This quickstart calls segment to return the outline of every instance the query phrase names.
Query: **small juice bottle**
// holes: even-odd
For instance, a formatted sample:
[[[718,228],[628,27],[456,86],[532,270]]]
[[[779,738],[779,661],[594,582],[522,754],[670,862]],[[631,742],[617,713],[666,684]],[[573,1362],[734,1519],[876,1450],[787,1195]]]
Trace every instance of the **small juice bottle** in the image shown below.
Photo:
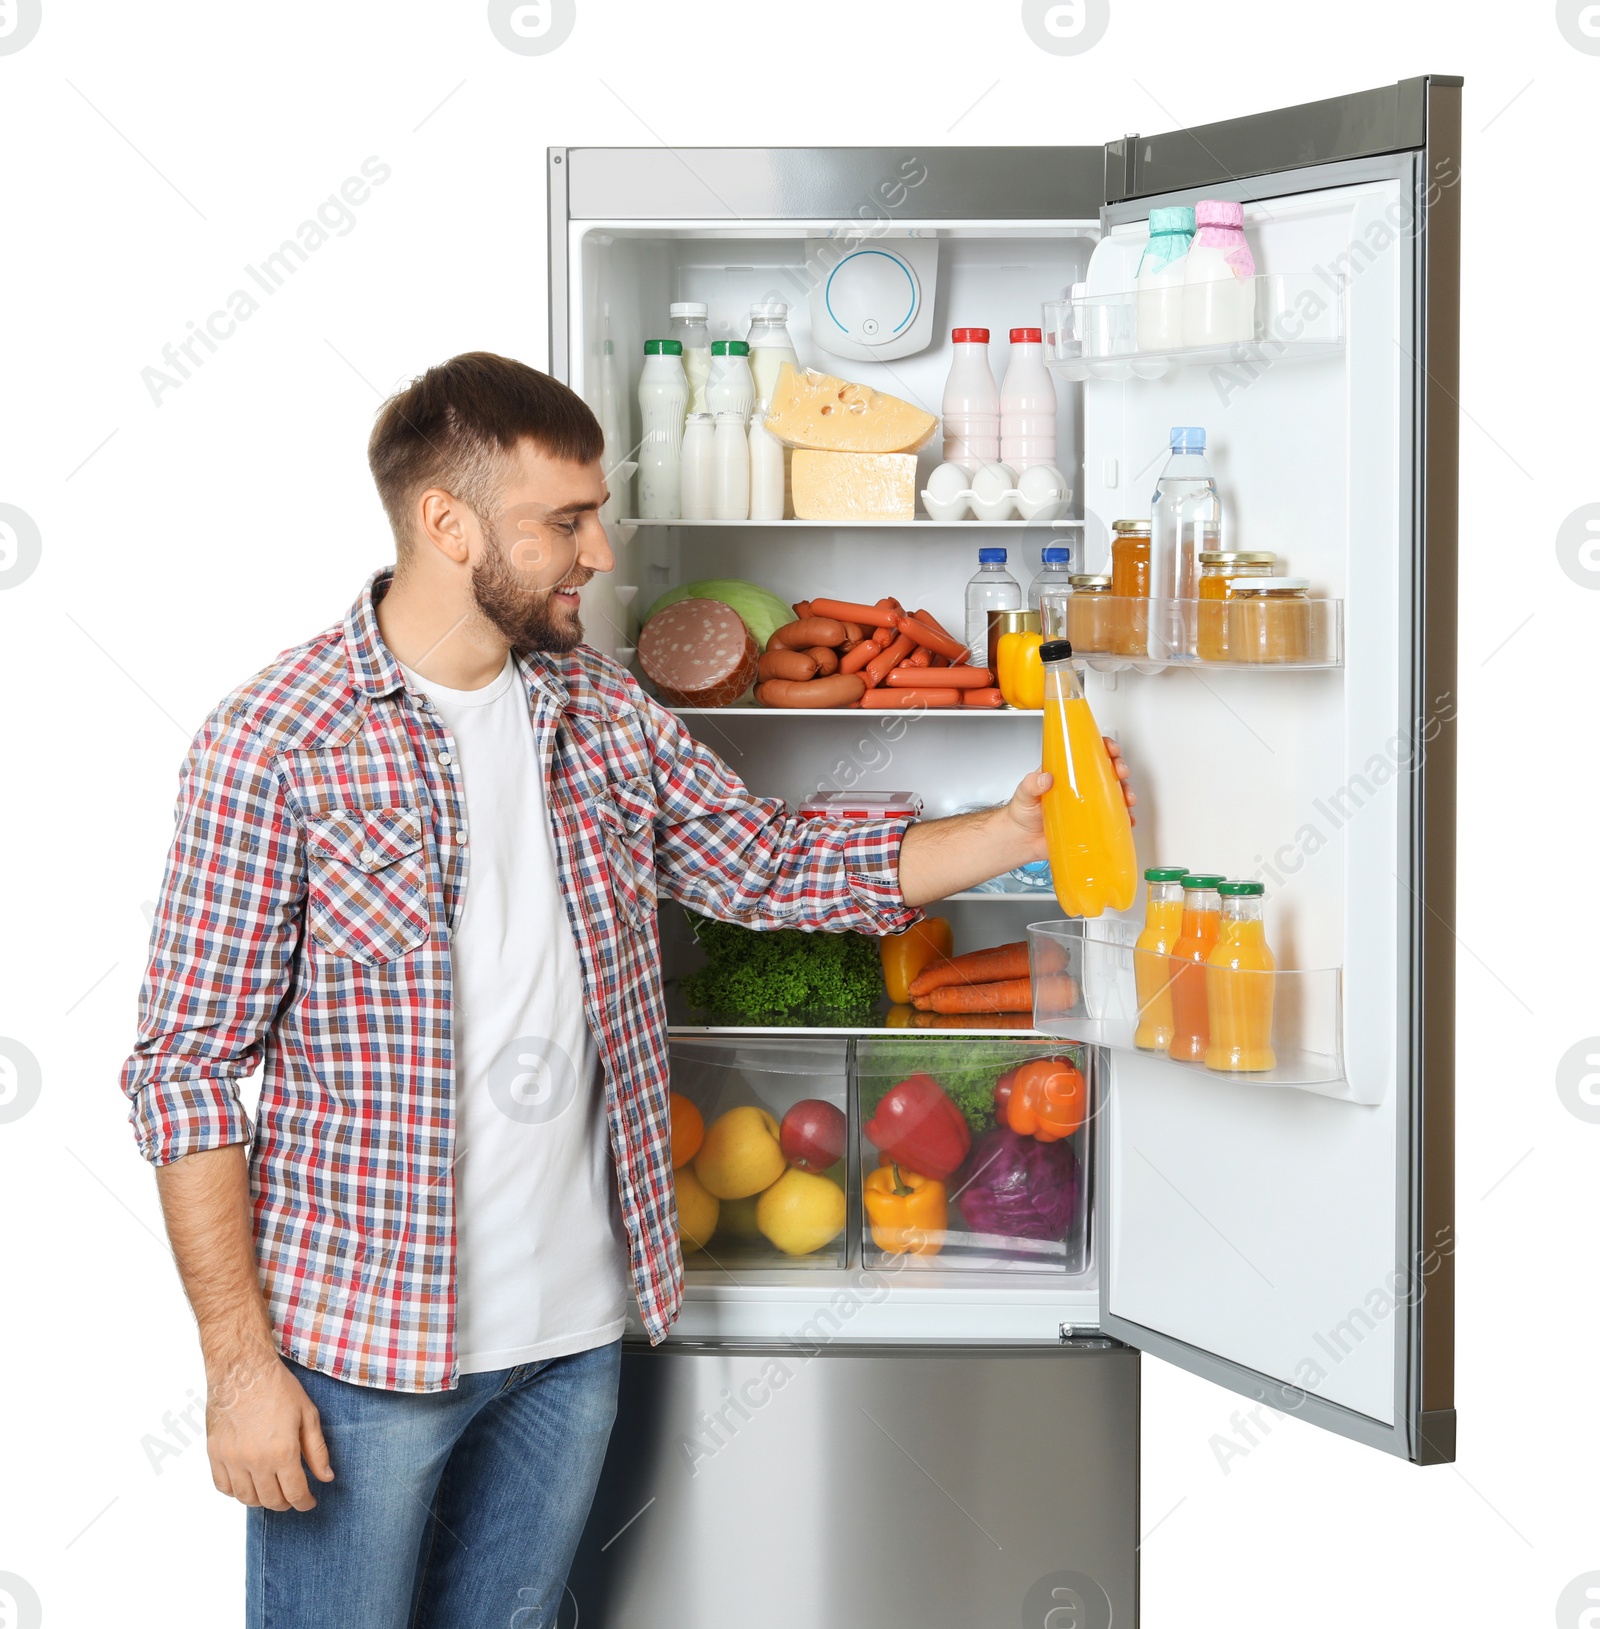
[[[1138,886],[1137,862],[1127,806],[1103,739],[1071,661],[1072,646],[1065,640],[1052,640],[1040,646],[1045,675],[1042,767],[1055,778],[1043,801],[1045,833],[1057,900],[1070,916],[1098,917],[1108,908],[1125,910],[1132,904]]]
[[[1271,1070],[1277,1063],[1272,1043],[1275,960],[1264,936],[1263,909],[1264,885],[1256,880],[1220,883],[1221,915],[1217,940],[1208,957],[1205,971],[1209,1030],[1204,1062],[1209,1069],[1242,1072]]]
[[[1172,948],[1172,1036],[1167,1048],[1169,1056],[1177,1061],[1204,1063],[1209,1037],[1206,976],[1206,963],[1219,935],[1221,902],[1217,891],[1224,878],[1216,874],[1190,874],[1183,879],[1183,909],[1181,931]]]
[[[1146,869],[1147,899],[1144,929],[1135,941],[1134,968],[1139,1016],[1133,1041],[1141,1049],[1166,1051],[1172,1037],[1173,1023],[1170,956],[1181,931],[1183,912],[1183,879],[1189,874],[1185,867],[1160,867]]]

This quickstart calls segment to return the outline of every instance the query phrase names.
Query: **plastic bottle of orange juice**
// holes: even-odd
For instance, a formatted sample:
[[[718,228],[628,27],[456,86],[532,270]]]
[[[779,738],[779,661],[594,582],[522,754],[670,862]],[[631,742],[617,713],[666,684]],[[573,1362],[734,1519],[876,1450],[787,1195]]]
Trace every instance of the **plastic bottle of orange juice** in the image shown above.
[[[1127,806],[1103,739],[1071,661],[1071,644],[1064,639],[1045,642],[1039,652],[1045,671],[1042,765],[1055,779],[1042,801],[1045,832],[1056,896],[1068,915],[1098,918],[1107,907],[1122,910],[1131,906],[1137,889],[1137,862]]]
[[[1168,1045],[1169,1056],[1178,1061],[1204,1063],[1209,1037],[1206,964],[1218,937],[1220,922],[1219,886],[1224,879],[1219,874],[1190,874],[1183,879],[1183,914],[1180,934],[1172,949],[1172,992],[1173,1033]]]
[[[1272,1043],[1275,959],[1265,939],[1263,917],[1264,885],[1253,880],[1220,883],[1221,913],[1218,938],[1206,961],[1206,979],[1209,1037],[1204,1060],[1209,1069],[1245,1072],[1271,1070],[1277,1063]]]
[[[1146,868],[1147,899],[1144,928],[1135,942],[1134,969],[1139,1014],[1133,1043],[1145,1050],[1166,1050],[1172,1038],[1173,1022],[1171,991],[1172,968],[1169,957],[1181,932],[1183,912],[1183,880],[1188,874],[1186,866]]]

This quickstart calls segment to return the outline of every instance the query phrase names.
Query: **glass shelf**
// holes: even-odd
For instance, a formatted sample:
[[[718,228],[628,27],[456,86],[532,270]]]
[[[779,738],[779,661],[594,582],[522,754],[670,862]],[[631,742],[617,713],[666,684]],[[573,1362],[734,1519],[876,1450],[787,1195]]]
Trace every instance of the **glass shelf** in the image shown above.
[[[1030,1014],[954,1016],[922,1012],[908,1006],[894,1006],[884,996],[871,1014],[847,1020],[835,1014],[814,1014],[774,1023],[735,1014],[714,1013],[689,1006],[677,980],[667,980],[664,989],[669,1034],[674,1036],[715,1035],[773,1036],[866,1036],[900,1032],[946,1035],[993,1035],[997,1033],[1036,1038],[1041,1035]]]
[[[1199,674],[1222,671],[1260,673],[1330,670],[1342,667],[1344,601],[1322,598],[1301,601],[1221,600],[1157,600],[1099,595],[1065,595],[1063,628],[1046,637],[1064,636],[1072,641],[1074,658],[1098,672],[1189,670]],[[1159,632],[1155,644],[1175,653],[1161,658],[1148,655],[1152,622]],[[1260,660],[1239,659],[1246,649],[1260,652]],[[1205,658],[1187,653],[1204,650],[1219,653]]]
[[[988,521],[971,518],[955,521],[939,521],[923,515],[910,520],[846,521],[798,519],[770,520],[696,520],[626,517],[614,523],[621,528],[661,528],[794,530],[823,529],[827,530],[886,529],[917,530],[985,530],[996,529],[1046,531],[1057,528],[1081,528],[1085,523],[1082,518]]]
[[[1043,1033],[1138,1056],[1202,1081],[1293,1088],[1356,1102],[1378,1101],[1354,1087],[1345,1074],[1342,1039],[1342,968],[1231,973],[1228,989],[1244,1009],[1266,1010],[1273,1060],[1271,1067],[1250,1071],[1217,1069],[1168,1059],[1164,1053],[1134,1045],[1141,1005],[1135,976],[1136,959],[1148,990],[1172,989],[1171,978],[1189,979],[1197,970],[1193,964],[1134,951],[1140,925],[1119,919],[1065,920],[1032,923],[1028,930],[1037,1028]]]
[[[1254,308],[1249,337],[1222,343],[1139,346],[1139,327],[1181,331],[1185,291],[1177,289],[1149,291],[1119,290],[1084,296],[1079,301],[1048,301],[1042,309],[1046,366],[1064,381],[1158,379],[1184,367],[1238,368],[1241,389],[1261,371],[1284,361],[1312,361],[1340,355],[1344,346],[1342,302],[1315,273],[1261,275],[1254,278]]]

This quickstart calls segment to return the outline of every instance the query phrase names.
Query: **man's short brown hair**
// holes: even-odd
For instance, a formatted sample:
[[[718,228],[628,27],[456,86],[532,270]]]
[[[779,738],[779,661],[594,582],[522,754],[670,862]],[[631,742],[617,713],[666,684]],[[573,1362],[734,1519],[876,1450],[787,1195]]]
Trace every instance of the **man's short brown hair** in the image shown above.
[[[525,437],[550,456],[571,462],[590,462],[602,456],[602,430],[588,405],[565,384],[520,362],[489,352],[465,353],[432,368],[391,397],[380,409],[368,444],[368,463],[398,544],[404,549],[411,543],[412,509],[418,494],[437,485],[468,505],[483,521],[491,520],[507,454]]]

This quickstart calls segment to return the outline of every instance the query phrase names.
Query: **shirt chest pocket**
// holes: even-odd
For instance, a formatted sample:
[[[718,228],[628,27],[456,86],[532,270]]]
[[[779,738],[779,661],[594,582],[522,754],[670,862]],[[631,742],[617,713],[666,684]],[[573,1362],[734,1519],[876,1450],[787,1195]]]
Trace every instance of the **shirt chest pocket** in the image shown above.
[[[307,818],[308,924],[314,939],[332,954],[370,966],[391,961],[412,951],[428,937],[430,925],[426,863],[421,818],[415,809],[338,810]]]
[[[609,784],[597,802],[613,894],[620,913],[640,929],[654,930],[656,910],[654,824],[657,808],[653,785],[645,776]]]

